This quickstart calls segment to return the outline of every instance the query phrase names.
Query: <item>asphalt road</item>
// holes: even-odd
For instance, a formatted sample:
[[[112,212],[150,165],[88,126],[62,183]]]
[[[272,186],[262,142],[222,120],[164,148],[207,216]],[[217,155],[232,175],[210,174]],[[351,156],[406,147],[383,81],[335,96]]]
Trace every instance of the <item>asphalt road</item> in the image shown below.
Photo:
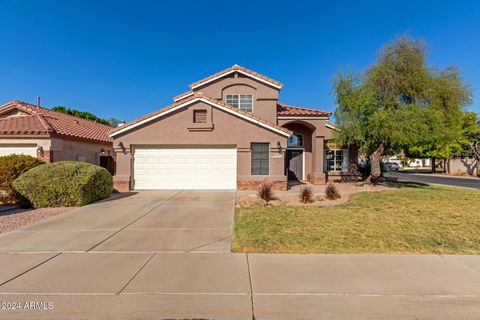
[[[398,181],[405,181],[422,183],[431,184],[439,184],[448,186],[452,186],[470,188],[480,189],[480,178],[472,178],[450,177],[444,177],[436,175],[431,175],[423,173],[407,172],[389,172],[384,175],[387,177],[394,178],[398,178]]]

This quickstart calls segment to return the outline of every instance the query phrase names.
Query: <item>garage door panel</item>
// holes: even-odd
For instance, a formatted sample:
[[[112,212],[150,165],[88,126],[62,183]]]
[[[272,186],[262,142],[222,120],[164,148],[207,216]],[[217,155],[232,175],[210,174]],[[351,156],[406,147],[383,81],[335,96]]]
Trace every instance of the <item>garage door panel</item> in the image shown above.
[[[217,148],[213,147],[170,148],[152,147],[150,148],[136,148],[134,155],[134,173],[135,189],[236,189],[236,148]],[[139,165],[136,160],[141,160]]]

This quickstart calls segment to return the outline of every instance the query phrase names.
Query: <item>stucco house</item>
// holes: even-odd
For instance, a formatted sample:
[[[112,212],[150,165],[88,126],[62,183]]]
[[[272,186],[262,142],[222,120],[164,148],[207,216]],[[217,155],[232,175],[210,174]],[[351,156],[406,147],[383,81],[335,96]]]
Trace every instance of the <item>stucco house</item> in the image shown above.
[[[24,154],[32,156],[47,162],[70,160],[86,162],[104,166],[113,173],[114,169],[112,140],[109,136],[112,127],[95,122],[57,112],[36,105],[14,100],[0,106],[0,156],[12,154]]]
[[[357,152],[353,147],[336,145],[332,140],[335,127],[328,122],[331,112],[294,106],[279,102],[279,93],[283,86],[280,82],[238,65],[229,68],[190,84],[191,90],[173,98],[174,103],[115,129],[111,134],[116,156],[116,173],[114,183],[117,190],[149,189],[251,189],[268,180],[276,189],[286,189],[288,180],[305,181],[320,185],[335,176],[356,174]]]

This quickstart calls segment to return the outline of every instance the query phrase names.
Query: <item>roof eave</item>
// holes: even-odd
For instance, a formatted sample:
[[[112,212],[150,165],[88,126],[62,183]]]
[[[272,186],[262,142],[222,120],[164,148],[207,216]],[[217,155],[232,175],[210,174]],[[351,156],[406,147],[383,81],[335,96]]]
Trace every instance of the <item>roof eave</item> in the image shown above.
[[[190,84],[189,86],[192,90],[196,88],[200,87],[204,85],[217,80],[227,75],[237,72],[261,82],[271,86],[279,90],[283,88],[283,84],[280,84],[274,83],[265,79],[261,78],[239,69],[234,69],[232,70],[226,71],[216,76],[202,81],[201,79],[200,81]]]
[[[294,133],[289,130],[285,129],[284,131],[280,129],[244,114],[221,105],[221,104],[212,101],[203,97],[196,97],[162,112],[157,113],[138,122],[130,125],[125,125],[119,128],[113,132],[109,134],[109,137],[113,138],[118,135],[125,132],[129,131],[137,127],[147,123],[164,116],[179,109],[196,102],[201,101],[215,107],[251,122],[270,130],[285,136],[289,137]]]

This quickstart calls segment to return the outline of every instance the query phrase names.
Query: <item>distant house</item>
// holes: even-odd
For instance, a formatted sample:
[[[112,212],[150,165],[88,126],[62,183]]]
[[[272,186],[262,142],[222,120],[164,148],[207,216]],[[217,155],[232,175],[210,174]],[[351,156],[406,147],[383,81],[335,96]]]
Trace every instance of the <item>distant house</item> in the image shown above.
[[[279,101],[279,95],[283,86],[280,82],[238,65],[229,68],[190,84],[190,90],[173,98],[174,103],[115,129],[112,133],[116,155],[117,169],[114,183],[117,190],[144,189],[243,189],[255,188],[265,181],[272,183],[274,188],[285,189],[288,181],[307,181],[321,185],[328,179],[355,175],[357,167],[357,148],[335,144],[333,138],[334,126],[328,122],[331,112],[288,105]]]
[[[382,161],[385,162],[390,162],[397,163],[402,167],[412,168],[423,167],[430,167],[431,165],[431,159],[427,158],[417,159],[411,159],[407,161],[402,159],[399,156],[395,155],[393,156],[387,156],[383,157]],[[405,162],[407,162],[407,164],[405,167]]]
[[[57,112],[31,104],[14,100],[0,106],[0,156],[12,154],[23,154],[32,156],[47,162],[70,160],[85,162],[104,166],[113,173],[114,169],[112,140],[109,136],[112,127],[91,121]]]

